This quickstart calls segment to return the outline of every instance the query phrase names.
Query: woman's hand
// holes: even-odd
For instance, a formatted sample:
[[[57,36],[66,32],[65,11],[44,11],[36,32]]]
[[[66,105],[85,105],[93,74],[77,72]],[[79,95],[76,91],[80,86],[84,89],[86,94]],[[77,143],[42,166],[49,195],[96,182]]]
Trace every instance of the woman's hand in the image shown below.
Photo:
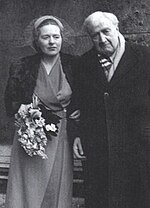
[[[40,102],[40,100],[34,93],[32,97],[32,102],[33,108],[37,108]]]
[[[86,157],[85,158],[82,146],[81,141],[79,137],[76,137],[74,141],[73,147],[74,157],[78,159],[85,159]]]
[[[69,118],[74,120],[79,121],[80,115],[80,110],[75,110],[69,117]]]

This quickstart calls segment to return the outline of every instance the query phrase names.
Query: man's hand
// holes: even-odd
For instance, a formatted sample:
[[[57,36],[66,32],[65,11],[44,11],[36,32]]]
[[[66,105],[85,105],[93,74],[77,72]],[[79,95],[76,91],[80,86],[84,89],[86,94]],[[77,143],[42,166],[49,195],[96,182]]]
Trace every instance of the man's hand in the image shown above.
[[[74,157],[78,159],[85,159],[86,157],[85,158],[82,146],[81,141],[79,137],[76,137],[74,141],[73,148],[74,153]]]

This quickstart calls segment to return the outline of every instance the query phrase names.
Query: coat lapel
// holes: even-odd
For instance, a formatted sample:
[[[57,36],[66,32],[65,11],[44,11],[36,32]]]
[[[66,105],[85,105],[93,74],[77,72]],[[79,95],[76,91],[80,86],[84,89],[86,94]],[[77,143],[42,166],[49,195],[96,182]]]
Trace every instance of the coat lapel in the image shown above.
[[[108,84],[107,81],[104,71],[99,62],[97,54],[94,48],[89,52],[89,53],[87,57],[89,58],[85,60],[85,66],[87,66],[85,70],[86,70],[85,72],[88,77],[90,77],[87,79],[92,80],[93,87],[97,89],[101,89],[100,88],[102,85],[105,86]]]
[[[73,57],[71,55],[60,53],[61,62],[62,64],[62,68],[66,76],[66,78],[71,88],[72,88],[73,82],[73,74],[72,70],[73,66]]]
[[[135,70],[137,71],[140,58],[139,59],[140,53],[140,52],[136,50],[128,43],[126,43],[125,50],[125,51],[121,59],[113,76],[109,83],[107,80],[103,69],[101,66],[100,66],[96,52],[94,49],[91,50],[89,54],[90,54],[89,59],[86,64],[86,65],[89,70],[89,72],[90,80],[92,76],[93,78],[93,87],[97,88],[95,89],[100,89],[100,87],[104,87],[104,88],[108,87],[112,87],[117,84],[123,79],[125,75],[129,73],[130,71]]]
[[[41,58],[39,54],[37,54],[30,60],[29,65],[27,63],[27,67],[28,66],[31,73],[30,76],[31,74],[31,80],[32,78],[33,82],[36,82],[38,74],[39,67],[41,62]]]
[[[133,70],[137,69],[138,63],[139,63],[137,55],[130,45],[127,42],[126,44],[125,51],[121,59],[113,76],[109,83],[111,87],[112,86],[115,85],[119,82],[120,82],[123,77],[132,70]]]

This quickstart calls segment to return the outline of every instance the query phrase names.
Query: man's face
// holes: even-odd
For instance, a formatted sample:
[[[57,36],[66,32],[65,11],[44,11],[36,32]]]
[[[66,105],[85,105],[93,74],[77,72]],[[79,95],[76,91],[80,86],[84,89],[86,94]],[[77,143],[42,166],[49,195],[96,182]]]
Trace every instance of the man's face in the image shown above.
[[[119,30],[118,32],[118,27],[111,22],[112,21],[106,18],[102,18],[102,19],[96,21],[92,21],[89,30],[89,35],[91,36],[94,46],[96,49],[100,54],[104,54],[108,56],[111,56],[115,51],[118,45],[119,39],[118,41]]]

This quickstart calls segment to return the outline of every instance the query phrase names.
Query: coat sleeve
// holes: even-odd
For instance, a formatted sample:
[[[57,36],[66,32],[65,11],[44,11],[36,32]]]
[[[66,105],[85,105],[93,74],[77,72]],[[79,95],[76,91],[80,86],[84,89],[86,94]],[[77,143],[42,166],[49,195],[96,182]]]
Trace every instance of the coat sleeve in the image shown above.
[[[68,131],[69,139],[73,142],[75,138],[80,136],[79,125],[79,121],[73,120],[75,119],[70,119],[69,117],[74,111],[79,110],[79,108],[77,96],[76,91],[77,91],[76,88],[76,73],[78,57],[76,56],[72,56],[74,57],[71,57],[70,61],[70,65],[71,73],[69,73],[70,77],[71,83],[70,82],[72,91],[71,101],[67,109],[67,117],[69,118],[68,123],[68,129],[67,129]]]
[[[84,69],[85,68],[84,66],[86,62],[85,61],[85,57],[83,60],[83,56],[81,56],[76,59],[75,67],[73,75],[74,80],[73,95],[73,101],[75,108],[80,110],[80,120],[77,124],[77,132],[79,132],[75,135],[80,137],[83,149],[84,149],[84,143],[86,142],[85,140],[85,136],[84,136],[86,132],[84,130],[86,129],[84,128],[86,121],[85,123],[85,118],[84,116],[86,111],[85,110],[86,95],[85,94],[84,82],[86,78],[86,75]]]
[[[73,82],[72,87],[72,91],[73,91],[70,105],[70,109],[68,110],[70,110],[69,114],[70,114],[77,110],[80,110],[80,98],[79,93],[80,91],[78,83],[79,79],[78,78],[79,75],[78,70],[79,69],[78,66],[80,57],[76,56],[73,61],[72,70]],[[74,138],[79,137],[80,137],[80,121],[73,120],[75,121],[72,121],[73,124],[74,122],[74,130],[71,131],[74,132]],[[80,118],[78,119],[80,120]]]
[[[21,68],[21,64],[17,62],[13,62],[10,67],[8,80],[6,86],[4,97],[4,100],[6,112],[8,116],[13,116],[18,110],[21,104],[21,98],[20,93],[21,95],[20,86],[20,78]]]
[[[72,68],[71,66],[72,70],[72,85],[71,87],[73,92],[72,95],[70,106],[69,105],[70,109],[69,108],[71,114],[73,111],[74,111],[79,109],[79,105],[78,101],[79,101],[77,97],[78,95],[77,90],[78,92],[77,88],[78,90],[77,86],[77,82],[76,77],[77,79],[77,73],[78,63],[79,57],[74,57],[74,58],[72,62]]]

